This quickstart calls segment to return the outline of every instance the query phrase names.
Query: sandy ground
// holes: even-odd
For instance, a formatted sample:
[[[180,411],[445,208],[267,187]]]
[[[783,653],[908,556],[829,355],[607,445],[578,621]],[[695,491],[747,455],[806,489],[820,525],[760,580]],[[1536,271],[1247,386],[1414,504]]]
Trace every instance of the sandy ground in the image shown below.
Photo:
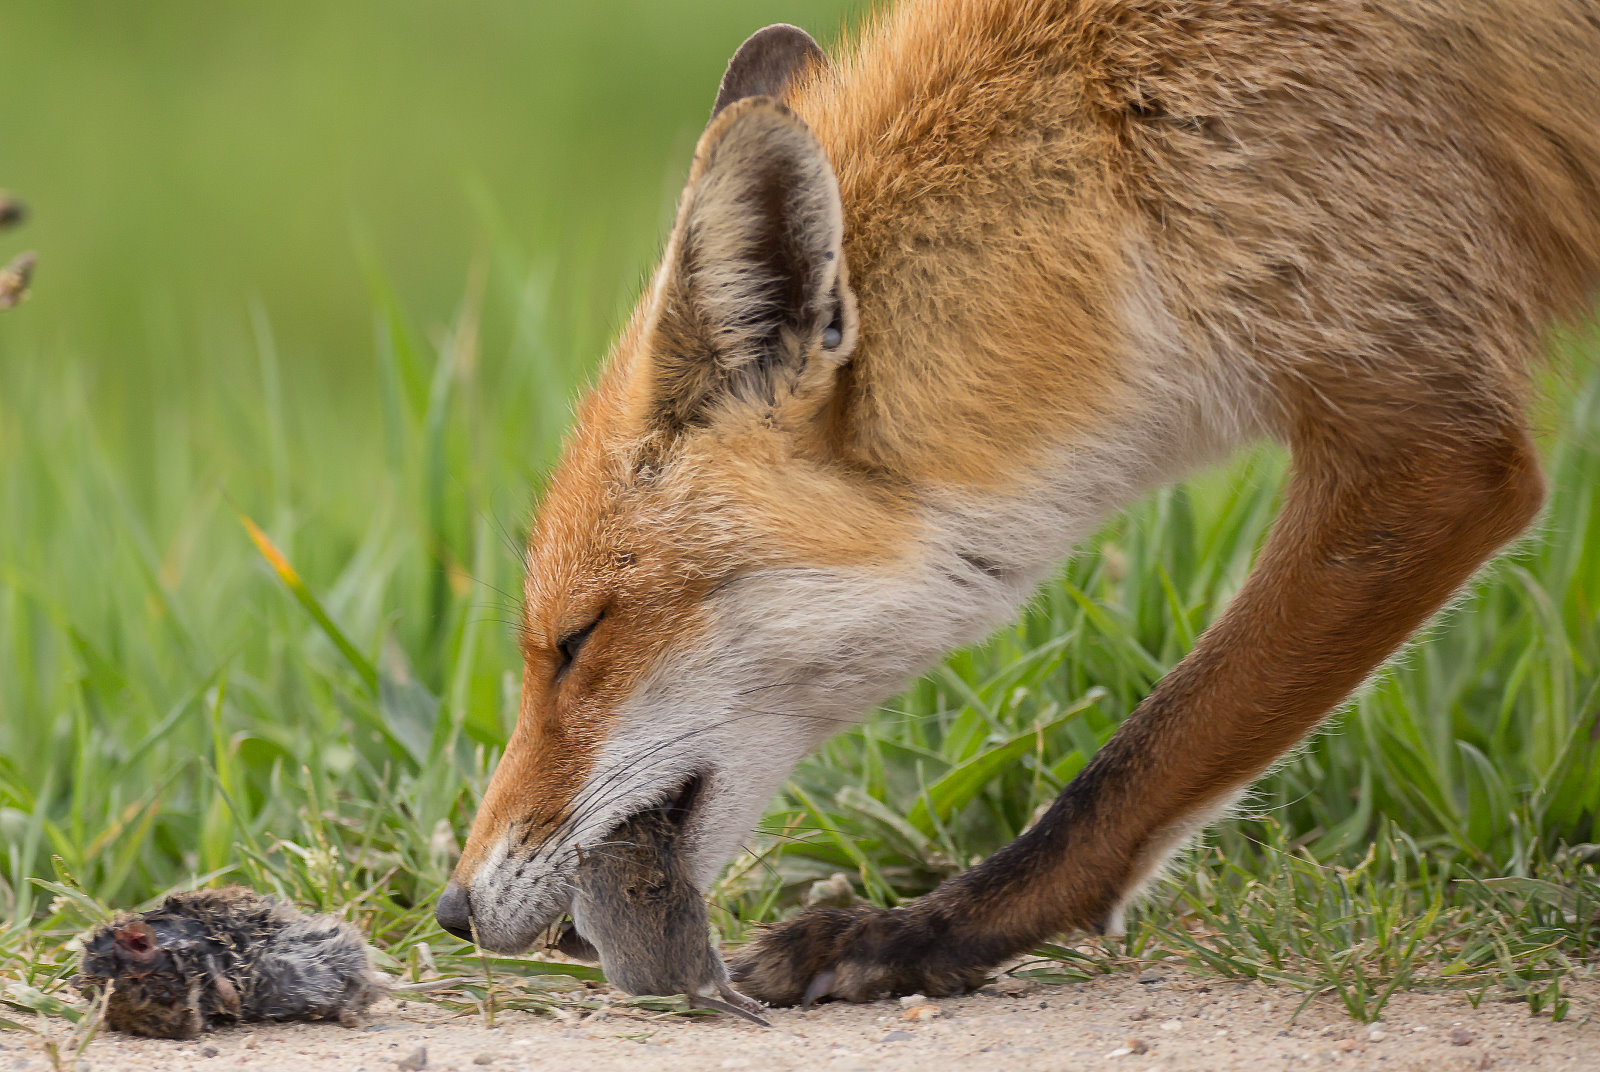
[[[1359,1068],[1445,1072],[1483,1068],[1600,1070],[1600,979],[1576,983],[1570,1021],[1559,1023],[1530,1016],[1525,1005],[1486,1001],[1476,1010],[1459,994],[1400,994],[1377,1025],[1356,1024],[1331,1000],[1320,1000],[1288,1022],[1302,995],[1259,985],[1213,980],[1164,969],[1065,986],[1036,985],[1010,979],[963,998],[928,1002],[937,1014],[892,1000],[862,1007],[832,1004],[809,1010],[773,1010],[771,1031],[725,1016],[689,1019],[618,1008],[566,1021],[524,1013],[503,1013],[492,1031],[475,1016],[452,1015],[422,1003],[378,1005],[364,1027],[349,1029],[330,1024],[271,1025],[219,1031],[190,1043],[102,1035],[89,1046],[84,1067],[168,1072],[329,1069],[349,1072],[521,1070],[722,1069],[932,1070],[937,1069],[1103,1069],[1125,1072],[1193,1070]],[[48,1069],[37,1043],[0,1035],[0,1072]]]

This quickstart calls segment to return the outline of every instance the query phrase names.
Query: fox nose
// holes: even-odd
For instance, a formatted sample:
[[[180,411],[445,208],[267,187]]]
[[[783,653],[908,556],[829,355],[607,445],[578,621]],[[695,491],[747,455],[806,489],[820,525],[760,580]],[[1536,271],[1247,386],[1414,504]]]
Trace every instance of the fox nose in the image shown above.
[[[438,900],[435,913],[437,922],[444,930],[457,937],[467,941],[472,941],[470,893],[453,880],[448,883]]]

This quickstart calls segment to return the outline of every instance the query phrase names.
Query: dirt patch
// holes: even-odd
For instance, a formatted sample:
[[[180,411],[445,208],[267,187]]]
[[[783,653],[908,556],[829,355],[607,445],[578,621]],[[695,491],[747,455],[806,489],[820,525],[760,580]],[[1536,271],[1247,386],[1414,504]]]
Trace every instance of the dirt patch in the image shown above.
[[[189,1043],[103,1035],[87,1048],[87,1068],[164,1072],[331,1069],[356,1072],[572,1069],[593,1072],[626,1069],[835,1069],[839,1070],[1024,1069],[1193,1070],[1351,1068],[1437,1072],[1484,1069],[1592,1069],[1600,1067],[1600,980],[1575,981],[1568,1021],[1529,1016],[1526,1005],[1487,1000],[1475,1010],[1460,994],[1408,993],[1394,997],[1380,1025],[1357,1025],[1330,999],[1318,999],[1290,1024],[1300,993],[1193,976],[1173,969],[1099,979],[1070,986],[1031,985],[1011,980],[966,997],[918,1003],[884,1002],[863,1006],[829,1005],[809,1010],[771,1010],[771,1031],[728,1017],[689,1019],[618,1008],[564,1021],[522,1013],[503,1013],[496,1028],[422,1004],[380,1004],[361,1029],[309,1023],[221,1030]],[[38,1045],[0,1035],[0,1070],[44,1070],[47,1065]]]

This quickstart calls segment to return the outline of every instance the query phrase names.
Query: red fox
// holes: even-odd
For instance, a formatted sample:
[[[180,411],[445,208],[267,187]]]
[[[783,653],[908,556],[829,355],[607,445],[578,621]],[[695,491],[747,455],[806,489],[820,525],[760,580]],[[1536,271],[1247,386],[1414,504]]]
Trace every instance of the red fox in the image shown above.
[[[634,814],[666,804],[682,823],[676,845],[702,888],[737,849],[797,760],[954,647],[980,639],[1013,615],[1074,544],[1132,498],[1266,436],[1287,445],[1293,460],[1281,514],[1239,595],[1031,829],[990,858],[902,908],[813,909],[759,934],[732,967],[745,992],[770,1003],[960,992],[997,964],[1062,931],[1116,928],[1123,908],[1170,854],[1326,717],[1540,510],[1545,489],[1524,414],[1547,327],[1582,315],[1600,280],[1600,0],[903,0],[830,58],[800,29],[769,26],[733,57],[698,146],[660,266],[580,412],[527,544],[525,667],[520,717],[436,914],[446,928],[496,950],[521,950],[568,909],[578,857]]]

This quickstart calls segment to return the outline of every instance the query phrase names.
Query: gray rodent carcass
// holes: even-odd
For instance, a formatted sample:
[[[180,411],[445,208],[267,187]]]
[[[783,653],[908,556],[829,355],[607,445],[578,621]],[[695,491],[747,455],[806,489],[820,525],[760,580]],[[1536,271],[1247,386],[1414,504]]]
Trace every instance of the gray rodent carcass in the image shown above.
[[[85,942],[80,973],[72,982],[91,997],[110,987],[105,1017],[112,1028],[133,1034],[170,1038],[193,1038],[216,1025],[245,1021],[337,1020],[349,1026],[384,989],[384,979],[373,968],[370,951],[359,929],[334,916],[312,916],[249,889],[239,886],[173,894],[152,912],[121,917],[96,929]]]
[[[571,925],[561,935],[558,948],[569,956],[598,961],[609,983],[626,993],[656,995],[685,994],[694,1006],[728,1012],[769,1027],[759,1013],[763,1006],[733,989],[727,968],[712,943],[704,898],[673,845],[680,832],[667,807],[641,811],[621,825],[604,843],[584,850],[575,878]]]

